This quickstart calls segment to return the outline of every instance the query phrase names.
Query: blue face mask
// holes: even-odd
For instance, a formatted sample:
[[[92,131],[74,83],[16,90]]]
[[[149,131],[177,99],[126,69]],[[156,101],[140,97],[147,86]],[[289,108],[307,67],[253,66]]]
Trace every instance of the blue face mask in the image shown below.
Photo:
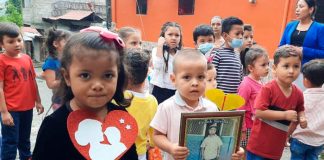
[[[204,54],[204,55],[214,47],[213,43],[205,43],[200,45],[199,44],[198,50]]]
[[[234,48],[238,48],[242,47],[243,43],[243,39],[232,38],[232,41],[229,43],[230,47]]]

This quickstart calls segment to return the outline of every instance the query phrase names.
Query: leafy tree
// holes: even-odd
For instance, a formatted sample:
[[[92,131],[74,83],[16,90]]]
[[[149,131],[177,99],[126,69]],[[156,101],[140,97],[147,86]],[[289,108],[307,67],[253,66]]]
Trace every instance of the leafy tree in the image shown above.
[[[21,1],[19,0],[8,0],[6,4],[6,12],[5,16],[0,17],[0,21],[9,21],[15,23],[19,26],[21,26],[23,25],[22,10],[21,5]]]

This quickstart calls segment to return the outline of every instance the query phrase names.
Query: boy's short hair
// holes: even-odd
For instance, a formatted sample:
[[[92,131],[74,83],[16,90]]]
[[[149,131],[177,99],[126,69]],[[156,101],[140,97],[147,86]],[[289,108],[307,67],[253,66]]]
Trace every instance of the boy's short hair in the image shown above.
[[[127,50],[126,51],[125,62],[126,68],[130,81],[130,83],[133,85],[143,84],[147,76],[149,66],[150,58],[150,54],[140,49],[129,49]]]
[[[210,25],[207,25],[203,24],[198,26],[194,29],[193,34],[193,39],[196,44],[197,42],[197,40],[199,36],[208,36],[212,35],[214,38],[215,40],[215,36],[212,28]]]
[[[177,68],[177,64],[181,62],[184,63],[186,63],[188,59],[198,61],[200,59],[206,62],[206,70],[207,68],[207,61],[205,57],[199,50],[195,49],[187,48],[189,49],[183,49],[178,52],[175,56],[173,62],[173,72],[175,75]]]
[[[20,35],[20,31],[19,27],[15,24],[10,22],[0,22],[0,44],[4,43],[3,42],[3,37],[6,36],[11,37],[9,38],[14,38],[19,36]]]
[[[243,31],[253,31],[253,29],[252,25],[248,24],[245,24],[243,27]]]
[[[242,25],[243,27],[243,21],[236,17],[229,17],[225,19],[222,22],[222,33],[228,33],[232,30],[232,26],[235,25]]]
[[[324,60],[322,59],[314,59],[316,60],[312,60],[304,64],[302,68],[302,72],[304,77],[311,82],[314,87],[321,87],[323,85],[324,81]]]
[[[289,45],[283,45],[285,46],[281,46],[275,51],[274,60],[274,65],[276,65],[280,62],[280,58],[297,57],[301,60],[302,60],[302,58],[301,53],[300,53],[293,48],[293,46]]]

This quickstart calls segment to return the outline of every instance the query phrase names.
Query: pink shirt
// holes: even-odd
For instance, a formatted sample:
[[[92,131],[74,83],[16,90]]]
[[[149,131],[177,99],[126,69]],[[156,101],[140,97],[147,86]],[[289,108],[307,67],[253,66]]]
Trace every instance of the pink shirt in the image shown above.
[[[215,104],[208,100],[203,98],[199,98],[199,103],[197,107],[193,108],[187,105],[183,99],[180,96],[178,92],[176,92],[174,96],[173,96],[161,103],[158,107],[158,109],[152,121],[151,122],[151,127],[166,135],[169,141],[173,143],[178,143],[179,141],[180,125],[181,113],[194,112],[214,112],[218,111],[217,107]],[[173,160],[172,156],[166,153],[164,156],[164,159],[171,160]]]
[[[251,78],[247,76],[245,76],[238,89],[238,94],[244,98],[245,100],[245,105],[239,108],[239,109],[244,110],[246,111],[245,116],[245,127],[248,128],[252,128],[253,124],[253,122],[252,117],[255,115],[254,102],[257,95],[261,89],[262,85],[256,81]]]
[[[317,146],[324,145],[324,117],[323,119],[324,111],[324,86],[321,88],[314,88],[306,89],[304,92],[304,97],[305,115],[308,123],[307,124],[307,128],[303,129],[301,129],[300,125],[298,125],[292,136],[292,137],[297,139],[305,144],[313,146]]]

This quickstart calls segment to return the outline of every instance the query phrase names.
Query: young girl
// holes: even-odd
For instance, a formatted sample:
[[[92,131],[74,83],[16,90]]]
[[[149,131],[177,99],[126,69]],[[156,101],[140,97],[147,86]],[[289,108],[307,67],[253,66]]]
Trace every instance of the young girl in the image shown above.
[[[130,27],[123,27],[119,29],[118,32],[119,37],[123,40],[125,44],[125,48],[127,49],[132,48],[138,48],[140,49],[142,44],[142,40],[140,31],[134,28]]]
[[[247,144],[251,131],[251,129],[253,125],[254,116],[255,114],[254,103],[256,96],[259,92],[263,84],[261,81],[261,77],[265,77],[268,73],[269,69],[269,61],[268,56],[266,50],[259,46],[253,46],[247,53],[245,57],[245,63],[247,67],[248,76],[245,76],[238,89],[238,94],[244,98],[245,100],[245,105],[240,108],[238,108],[246,111],[245,118],[245,123],[246,131],[244,132],[241,144],[242,147],[245,148]]]
[[[207,79],[206,84],[206,90],[215,89],[217,85],[216,76],[217,72],[216,74],[216,70],[214,66],[211,62],[208,62],[207,65],[207,70],[206,81]]]
[[[245,64],[245,56],[247,52],[252,46],[254,42],[253,38],[254,34],[253,36],[253,30],[251,25],[247,24],[245,24],[243,28],[244,31],[243,36],[243,45],[240,49],[240,59],[243,66],[243,71],[244,75],[245,75],[249,74],[247,72],[246,66],[247,67]]]
[[[52,104],[51,108],[54,110],[58,109],[61,104],[61,100],[57,94],[57,90],[59,86],[60,82],[60,60],[59,60],[62,56],[63,49],[67,39],[70,37],[70,32],[53,28],[52,28],[50,29],[49,29],[46,41],[46,45],[48,50],[48,54],[49,54],[45,61],[45,62],[42,67],[43,71],[42,75],[46,82],[48,89],[52,89],[53,93],[52,100]]]
[[[150,82],[154,85],[152,93],[157,99],[158,103],[162,102],[175,94],[175,87],[172,83],[170,79],[170,75],[173,71],[173,62],[174,56],[182,47],[182,33],[181,28],[179,24],[175,22],[167,22],[162,26],[161,31],[160,37],[158,40],[157,48],[153,48],[152,52],[153,66],[152,77]]]
[[[61,80],[60,89],[64,98],[63,104],[59,109],[49,116],[45,118],[39,130],[32,159],[37,160],[49,159],[58,160],[74,159],[76,160],[85,159],[77,150],[74,146],[69,136],[67,128],[67,118],[72,111],[79,110],[85,110],[90,112],[96,114],[99,120],[103,121],[109,111],[120,110],[126,111],[124,107],[130,106],[130,99],[125,99],[123,94],[126,83],[126,75],[123,64],[124,50],[123,52],[124,43],[117,35],[102,28],[97,27],[86,29],[70,38],[66,44],[61,61],[62,76]],[[130,148],[120,159],[129,160],[138,159],[135,145]],[[118,106],[111,103],[112,98]]]

